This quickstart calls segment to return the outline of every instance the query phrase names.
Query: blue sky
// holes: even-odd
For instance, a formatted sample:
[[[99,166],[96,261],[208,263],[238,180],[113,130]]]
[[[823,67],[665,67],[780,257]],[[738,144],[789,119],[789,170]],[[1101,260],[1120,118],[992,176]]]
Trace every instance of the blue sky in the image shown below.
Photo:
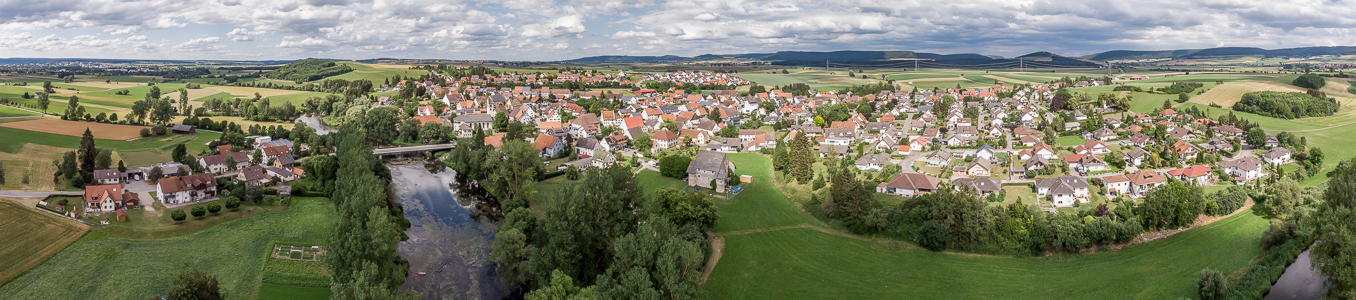
[[[559,1],[304,0],[102,1],[56,0],[0,0],[0,57],[179,59],[291,59],[311,57],[340,58],[423,58],[513,60],[557,60],[599,55],[686,55],[770,52],[785,50],[814,51],[851,50],[908,50],[939,53],[975,53],[1012,56],[1038,51],[1079,56],[1114,49],[1147,50],[1241,46],[1269,48],[1356,45],[1356,1],[1316,1],[1177,0],[1173,1],[878,1],[856,0],[796,1],[687,0]]]

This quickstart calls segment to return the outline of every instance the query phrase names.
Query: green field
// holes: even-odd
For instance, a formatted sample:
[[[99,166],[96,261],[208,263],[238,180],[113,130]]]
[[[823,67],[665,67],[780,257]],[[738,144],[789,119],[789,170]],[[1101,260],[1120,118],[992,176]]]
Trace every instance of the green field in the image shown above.
[[[226,299],[250,299],[262,292],[260,280],[267,253],[275,243],[306,244],[323,244],[327,239],[335,212],[333,203],[326,199],[297,197],[290,210],[262,213],[247,220],[227,222],[195,234],[173,238],[145,240],[119,238],[97,229],[52,258],[0,288],[0,299],[145,299],[151,296],[163,296],[179,272],[196,269],[216,277],[223,295]],[[268,295],[292,295],[303,291],[272,287]],[[304,295],[316,295],[319,291],[307,290]]]
[[[1080,145],[1088,141],[1080,136],[1075,135],[1073,136],[1061,136],[1056,138],[1055,141],[1059,146],[1071,146]]]
[[[1216,108],[1196,103],[1186,103],[1178,108],[1183,109],[1190,107],[1196,107],[1201,110],[1207,112],[1211,118],[1216,118],[1222,115],[1226,115],[1232,111],[1236,117],[1258,123],[1264,130],[1279,130],[1283,131],[1316,129],[1323,127],[1317,125],[1302,123],[1296,121],[1258,115],[1244,112],[1236,111],[1226,108]],[[1299,121],[1304,119],[1295,119]]]
[[[1195,279],[1200,269],[1209,267],[1229,273],[1242,268],[1259,252],[1258,241],[1268,222],[1252,214],[1244,213],[1167,238],[1114,251],[1079,255],[1056,255],[1040,258],[1017,258],[930,252],[900,241],[868,239],[823,227],[768,184],[768,159],[756,154],[731,154],[740,174],[754,174],[756,182],[748,189],[757,197],[740,197],[733,203],[719,203],[721,220],[715,231],[724,235],[726,245],[723,256],[703,288],[708,296],[717,299],[873,299],[886,298],[915,299],[1036,298],[1040,299],[1111,298],[1169,299],[1195,296]]]
[[[0,117],[10,117],[33,116],[38,116],[38,114],[22,110],[4,106],[0,106]]]
[[[271,211],[280,211],[286,207],[271,205],[256,205],[242,202],[240,207],[235,210],[224,209],[216,214],[210,213],[201,217],[194,217],[190,215],[186,220],[177,222],[172,220],[169,213],[161,213],[157,216],[152,214],[148,214],[145,210],[131,210],[126,212],[128,221],[118,222],[110,215],[101,216],[97,218],[85,218],[90,221],[109,220],[110,224],[99,229],[117,237],[136,239],[154,239],[183,236],[195,233],[222,223]],[[224,206],[224,202],[213,201],[176,208],[189,213],[193,207],[207,207],[210,202]],[[157,211],[169,211],[157,201],[154,206]]]
[[[260,285],[257,299],[263,300],[268,299],[290,300],[295,299],[330,299],[332,293],[329,287],[300,287],[266,283]]]
[[[2,285],[60,252],[72,243],[76,241],[89,230],[88,226],[60,218],[8,200],[0,200],[0,240],[6,244],[0,248],[0,285]]]
[[[204,132],[200,132],[189,135],[172,135],[145,138],[140,140],[130,141],[96,139],[95,143],[97,148],[124,151],[152,150],[159,151],[169,150],[178,144],[185,143],[189,153],[196,153],[200,150],[207,150],[206,142],[220,138],[220,133]],[[28,143],[74,149],[79,147],[81,137],[61,135],[30,131],[10,128],[0,127],[0,136],[7,137],[0,140],[0,152],[15,153],[21,149],[23,144]]]

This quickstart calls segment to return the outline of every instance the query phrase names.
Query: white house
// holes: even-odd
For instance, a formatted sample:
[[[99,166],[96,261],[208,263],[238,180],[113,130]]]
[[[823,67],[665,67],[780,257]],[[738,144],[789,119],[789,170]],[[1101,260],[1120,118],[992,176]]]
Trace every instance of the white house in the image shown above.
[[[1279,165],[1287,163],[1291,161],[1291,151],[1285,148],[1276,147],[1278,148],[1273,148],[1265,152],[1261,155],[1264,161],[1269,164],[1275,165]]]
[[[217,189],[216,181],[212,174],[208,173],[202,174],[165,178],[158,181],[157,188],[157,193],[164,204],[177,204],[202,201],[203,200],[216,197]]]

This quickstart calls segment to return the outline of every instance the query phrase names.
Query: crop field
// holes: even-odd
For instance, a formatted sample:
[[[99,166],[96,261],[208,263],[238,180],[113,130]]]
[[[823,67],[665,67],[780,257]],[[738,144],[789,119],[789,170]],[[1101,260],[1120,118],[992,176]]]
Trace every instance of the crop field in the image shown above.
[[[40,132],[80,137],[88,129],[96,139],[121,140],[140,138],[140,131],[150,127],[139,126],[106,124],[102,123],[71,121],[44,118],[40,119],[18,122],[2,123],[0,126],[17,129]]]
[[[900,241],[851,235],[819,224],[768,184],[767,158],[756,154],[730,155],[738,168],[737,173],[755,175],[755,182],[746,193],[759,193],[758,197],[741,197],[730,203],[718,202],[721,219],[715,231],[723,235],[726,245],[721,259],[703,288],[709,297],[724,299],[785,299],[898,298],[902,299],[925,298],[967,299],[980,298],[1083,298],[1116,295],[1145,299],[1194,297],[1197,272],[1206,267],[1230,273],[1244,267],[1258,253],[1261,234],[1267,226],[1267,221],[1255,215],[1244,213],[1167,238],[1114,251],[1077,255],[1057,255],[1039,258],[1019,258],[931,252]]]
[[[3,285],[58,253],[85,234],[90,229],[85,225],[48,214],[12,201],[0,199],[0,241],[5,241],[5,246],[0,248],[0,285]]]
[[[0,299],[145,299],[151,296],[163,296],[170,286],[174,277],[182,271],[195,269],[216,277],[223,296],[228,299],[254,299],[260,293],[263,268],[267,259],[265,255],[275,243],[324,244],[334,221],[334,204],[327,199],[297,197],[289,210],[262,213],[249,219],[226,222],[194,234],[170,238],[145,240],[120,238],[97,229],[72,244],[63,251],[0,288]]]
[[[1304,90],[1295,86],[1268,81],[1245,80],[1226,83],[1211,89],[1205,93],[1191,99],[1190,103],[1195,103],[1207,105],[1213,103],[1218,104],[1224,107],[1230,107],[1241,99],[1242,95],[1249,92],[1258,91],[1304,92]]]
[[[96,144],[97,148],[121,151],[158,150],[169,150],[178,144],[186,144],[188,151],[194,153],[199,150],[207,150],[206,143],[219,138],[220,133],[204,132],[199,132],[194,134],[184,135],[169,134],[171,135],[144,138],[132,141],[100,139],[96,137]],[[54,134],[17,129],[0,126],[0,136],[7,137],[0,140],[0,152],[16,153],[27,143],[73,149],[79,147],[81,137]]]
[[[50,191],[56,189],[51,176],[57,171],[52,161],[60,160],[65,152],[76,150],[72,148],[65,148],[34,144],[24,140],[15,141],[0,141],[7,145],[0,145],[0,162],[4,163],[5,182],[0,186],[0,190]],[[24,183],[26,177],[28,183]]]

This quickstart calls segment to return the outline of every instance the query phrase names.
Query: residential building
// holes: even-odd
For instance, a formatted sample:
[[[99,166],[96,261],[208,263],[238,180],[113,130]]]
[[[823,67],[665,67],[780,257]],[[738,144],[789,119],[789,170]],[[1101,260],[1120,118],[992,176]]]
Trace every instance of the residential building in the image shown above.
[[[164,178],[158,181],[157,186],[157,194],[161,199],[162,203],[169,205],[196,202],[216,197],[217,191],[217,184],[215,179],[212,174],[208,173],[185,176]]]
[[[1285,148],[1277,147],[1264,152],[1261,156],[1266,163],[1274,165],[1279,165],[1289,163],[1291,160],[1291,151]]]
[[[136,193],[123,189],[122,185],[118,184],[112,185],[86,185],[83,206],[86,214],[96,214],[112,212],[116,210],[139,208],[139,197]]]
[[[734,164],[730,162],[725,153],[703,150],[698,152],[689,165],[687,171],[688,176],[687,180],[689,186],[694,186],[711,189],[717,192],[725,192],[729,178],[729,171],[735,168]]]
[[[942,179],[916,173],[900,173],[894,177],[891,181],[879,184],[876,188],[877,193],[910,197],[930,193],[936,190]]]
[[[1037,179],[1034,183],[1037,195],[1041,197],[1049,197],[1057,207],[1069,207],[1073,205],[1075,201],[1088,202],[1090,186],[1083,178],[1072,176],[1064,176],[1060,177]]]

